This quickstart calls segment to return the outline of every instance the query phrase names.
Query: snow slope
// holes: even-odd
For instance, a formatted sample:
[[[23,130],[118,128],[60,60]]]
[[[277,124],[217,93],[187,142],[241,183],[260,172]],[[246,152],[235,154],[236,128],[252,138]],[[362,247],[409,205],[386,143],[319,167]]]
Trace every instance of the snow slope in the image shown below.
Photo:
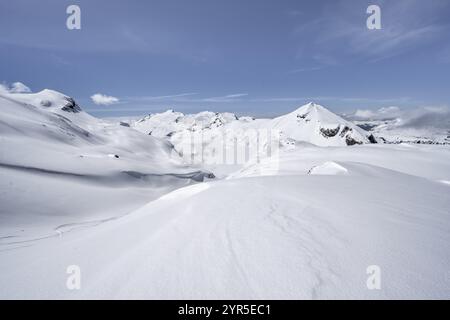
[[[54,229],[61,225],[107,219],[128,213],[146,202],[178,187],[184,186],[202,179],[202,173],[197,170],[183,166],[177,154],[169,143],[112,122],[97,119],[82,111],[73,99],[52,90],[45,90],[35,94],[5,94],[0,97],[0,203],[0,236],[21,236],[25,234],[32,238],[55,234]]]
[[[283,153],[280,160],[279,173],[272,175],[250,175],[198,184],[173,191],[121,218],[38,241],[23,241],[19,238],[3,239],[0,263],[0,298],[160,298],[183,299],[204,298],[261,299],[368,298],[449,298],[450,221],[449,217],[450,197],[448,185],[435,180],[437,176],[444,180],[450,179],[450,151],[445,148],[419,146],[415,151],[399,146],[369,145],[355,157],[354,148],[323,149],[311,146]],[[82,271],[82,290],[69,291],[65,286],[67,265],[79,265]],[[366,268],[371,265],[379,265],[382,271],[382,290],[368,290]],[[325,164],[331,159],[348,173],[344,174],[309,175],[308,170],[315,166]],[[399,157],[411,165],[408,169],[392,170],[398,165],[392,160]],[[430,168],[423,170],[421,153],[431,153]],[[403,173],[417,169],[418,175]]]

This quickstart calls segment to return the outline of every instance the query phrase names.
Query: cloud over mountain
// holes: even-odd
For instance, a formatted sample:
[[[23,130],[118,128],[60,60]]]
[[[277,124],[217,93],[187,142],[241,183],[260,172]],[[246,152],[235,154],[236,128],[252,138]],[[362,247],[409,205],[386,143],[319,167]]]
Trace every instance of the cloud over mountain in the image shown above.
[[[21,82],[15,82],[10,85],[4,84],[0,84],[0,93],[30,93],[31,91],[31,89],[27,86]]]
[[[399,127],[410,128],[431,128],[450,129],[450,107],[421,107],[410,109],[403,109],[393,106],[377,109],[379,110],[357,109],[352,115],[348,116],[349,119],[354,120],[365,121],[376,120],[380,121],[397,119],[396,125]]]

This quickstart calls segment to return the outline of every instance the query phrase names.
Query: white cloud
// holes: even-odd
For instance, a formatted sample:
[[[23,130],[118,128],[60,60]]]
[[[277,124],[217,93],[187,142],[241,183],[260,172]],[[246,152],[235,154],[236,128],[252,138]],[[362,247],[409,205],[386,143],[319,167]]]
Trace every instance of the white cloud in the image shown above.
[[[9,90],[10,93],[30,93],[31,91],[31,89],[22,83],[20,82],[16,82],[12,84],[10,89]]]
[[[31,93],[31,89],[24,84],[20,82],[16,82],[10,85],[10,86],[6,84],[0,84],[0,93],[6,94],[11,93]]]
[[[444,107],[425,107],[425,108],[413,110],[410,112],[404,114],[401,124],[401,127],[410,128],[417,128],[421,129],[424,128],[445,129],[450,130],[450,108]]]
[[[357,120],[381,120],[392,119],[396,118],[400,116],[405,113],[400,109],[401,108],[394,106],[390,106],[392,107],[384,107],[377,110],[361,109],[356,110],[352,116],[354,118]]]
[[[98,93],[93,95],[92,94],[91,98],[94,103],[98,105],[109,105],[114,104],[119,102],[119,99],[115,97]]]
[[[353,116],[354,118],[359,119],[365,119],[363,120],[374,119],[376,116],[376,112],[371,110],[363,110],[360,109],[356,110]]]
[[[420,107],[406,110],[395,107],[388,107],[386,108],[381,108],[377,110],[357,110],[351,115],[347,117],[352,120],[384,120],[397,119],[397,126],[405,128],[415,128],[420,129],[424,128],[445,129],[450,130],[450,108],[446,107]]]

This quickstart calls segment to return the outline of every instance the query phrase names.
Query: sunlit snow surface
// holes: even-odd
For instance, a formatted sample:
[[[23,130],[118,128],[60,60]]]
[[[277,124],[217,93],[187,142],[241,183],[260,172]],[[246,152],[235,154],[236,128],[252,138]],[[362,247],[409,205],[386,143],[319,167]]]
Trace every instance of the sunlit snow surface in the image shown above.
[[[278,121],[254,121],[282,127],[287,137],[297,136],[295,147],[281,149],[279,157],[233,168],[233,172],[217,167],[223,173],[218,179],[197,179],[208,170],[186,166],[172,151],[171,139],[153,137],[109,121],[96,119],[82,112],[74,113],[60,110],[66,102],[58,92],[46,91],[38,94],[0,97],[0,298],[58,298],[69,299],[92,298],[160,298],[164,299],[229,298],[233,299],[402,298],[450,298],[450,191],[450,148],[446,146],[364,144],[347,147],[338,137],[331,146],[320,147],[323,137],[296,130],[298,111]],[[381,290],[369,290],[367,286],[367,266],[378,265],[381,271]],[[78,265],[81,271],[81,290],[69,290],[66,285],[69,265]],[[339,118],[319,110],[320,126],[334,128]],[[230,115],[224,122],[240,123],[251,119],[236,120]],[[365,139],[364,132],[354,128],[355,138]],[[41,104],[42,99],[52,101],[50,107]],[[303,136],[310,143],[299,142]]]

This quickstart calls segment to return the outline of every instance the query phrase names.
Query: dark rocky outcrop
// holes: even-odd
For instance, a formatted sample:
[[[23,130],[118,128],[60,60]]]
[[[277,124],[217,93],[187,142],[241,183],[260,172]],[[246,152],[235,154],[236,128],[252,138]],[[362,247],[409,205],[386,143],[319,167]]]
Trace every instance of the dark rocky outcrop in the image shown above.
[[[352,129],[347,126],[345,126],[342,130],[340,134],[340,137],[344,137],[347,133],[353,131],[353,129]]]
[[[359,145],[363,143],[364,142],[359,141],[355,139],[349,135],[347,135],[346,138],[346,143],[349,147],[350,146],[358,144]]]
[[[302,114],[297,114],[297,121],[304,120],[306,122],[308,122],[312,120],[306,117],[309,115],[309,111],[308,113]]]
[[[60,109],[67,112],[77,113],[82,111],[80,107],[78,105],[73,98],[67,97],[64,99],[68,102]]]
[[[328,138],[336,136],[340,129],[340,126],[337,126],[337,127],[333,129],[327,128],[320,128],[320,132],[324,137]]]
[[[375,144],[378,143],[376,139],[373,135],[374,134],[371,134],[367,137],[370,142],[371,143]]]
[[[304,113],[306,114],[297,114],[297,118],[300,119],[306,119],[306,117],[307,117],[309,113]]]

